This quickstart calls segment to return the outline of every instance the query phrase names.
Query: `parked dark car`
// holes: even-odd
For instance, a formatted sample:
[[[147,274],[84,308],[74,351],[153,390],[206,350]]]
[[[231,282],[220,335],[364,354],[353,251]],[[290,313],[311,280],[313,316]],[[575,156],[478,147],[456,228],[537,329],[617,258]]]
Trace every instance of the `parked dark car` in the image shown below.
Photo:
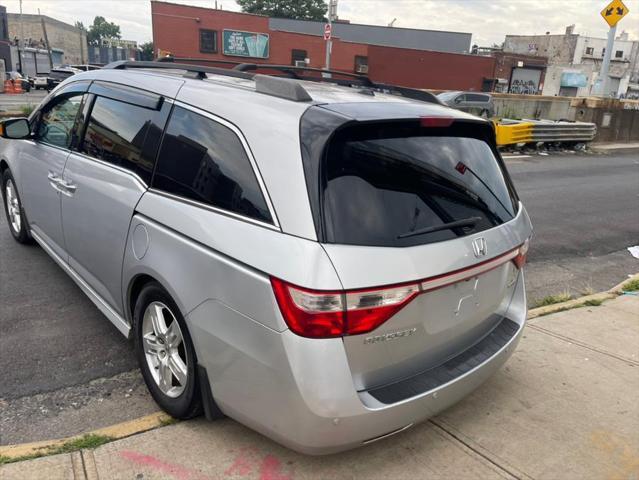
[[[473,92],[453,91],[439,93],[437,97],[447,105],[456,109],[484,117],[492,117],[494,114],[494,108],[491,94],[485,93]]]
[[[48,92],[68,78],[82,71],[78,69],[68,66],[52,68],[48,75],[36,77],[35,82],[35,89],[46,89]]]

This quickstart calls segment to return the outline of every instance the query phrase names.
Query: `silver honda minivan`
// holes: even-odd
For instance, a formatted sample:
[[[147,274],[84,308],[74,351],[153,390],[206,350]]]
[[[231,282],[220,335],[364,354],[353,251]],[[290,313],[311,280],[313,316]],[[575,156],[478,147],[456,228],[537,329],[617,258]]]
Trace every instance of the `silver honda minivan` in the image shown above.
[[[17,242],[36,241],[72,278],[122,334],[132,339],[143,376],[156,403],[175,418],[228,416],[293,449],[312,454],[326,454],[366,444],[400,432],[457,402],[491,376],[512,354],[523,331],[526,315],[523,270],[532,227],[495,145],[494,128],[485,120],[448,108],[428,93],[373,83],[365,77],[324,78],[289,67],[271,67],[270,75],[254,72],[266,67],[242,65],[231,70],[153,62],[120,62],[99,70],[76,74],[57,87],[28,118],[8,119],[0,124],[0,166],[4,204],[10,230]]]

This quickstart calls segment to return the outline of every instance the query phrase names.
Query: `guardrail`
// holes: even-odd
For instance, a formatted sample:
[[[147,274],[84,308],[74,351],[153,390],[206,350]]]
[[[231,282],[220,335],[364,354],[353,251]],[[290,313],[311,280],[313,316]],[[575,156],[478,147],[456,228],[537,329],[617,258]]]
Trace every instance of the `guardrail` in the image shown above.
[[[521,143],[532,143],[532,131],[533,123],[529,122],[521,122],[513,120],[503,119],[498,122],[500,123],[495,123],[496,140],[498,146],[503,146]]]
[[[539,143],[564,143],[589,142],[593,140],[597,132],[595,123],[581,122],[541,120],[535,120],[525,119],[521,120],[505,119],[500,119],[495,125],[496,136],[498,145],[503,146],[516,144]]]

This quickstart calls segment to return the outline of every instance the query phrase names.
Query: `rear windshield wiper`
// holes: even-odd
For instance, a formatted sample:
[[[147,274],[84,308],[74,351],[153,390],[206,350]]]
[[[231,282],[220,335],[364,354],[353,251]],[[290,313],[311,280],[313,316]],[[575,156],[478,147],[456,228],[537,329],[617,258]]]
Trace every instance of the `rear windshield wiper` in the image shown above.
[[[436,232],[438,231],[452,229],[462,227],[471,227],[483,219],[476,216],[434,226],[428,227],[404,233],[397,236],[397,239],[401,239],[410,237],[420,235]]]

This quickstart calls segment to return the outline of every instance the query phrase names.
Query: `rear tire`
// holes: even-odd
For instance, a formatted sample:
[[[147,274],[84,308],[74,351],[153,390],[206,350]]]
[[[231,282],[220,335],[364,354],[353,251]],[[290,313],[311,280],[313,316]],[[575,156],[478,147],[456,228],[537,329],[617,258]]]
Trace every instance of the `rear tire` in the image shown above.
[[[183,317],[176,304],[166,291],[156,282],[151,282],[142,288],[135,304],[133,319],[133,330],[136,356],[146,384],[152,396],[158,405],[171,416],[178,419],[187,419],[200,415],[202,411],[201,393],[197,373],[197,360],[193,344]]]
[[[24,210],[17,189],[15,181],[9,169],[6,169],[2,175],[1,181],[2,187],[2,194],[4,205],[4,209],[10,232],[16,241],[23,244],[30,243],[31,239],[28,230],[28,224]]]

